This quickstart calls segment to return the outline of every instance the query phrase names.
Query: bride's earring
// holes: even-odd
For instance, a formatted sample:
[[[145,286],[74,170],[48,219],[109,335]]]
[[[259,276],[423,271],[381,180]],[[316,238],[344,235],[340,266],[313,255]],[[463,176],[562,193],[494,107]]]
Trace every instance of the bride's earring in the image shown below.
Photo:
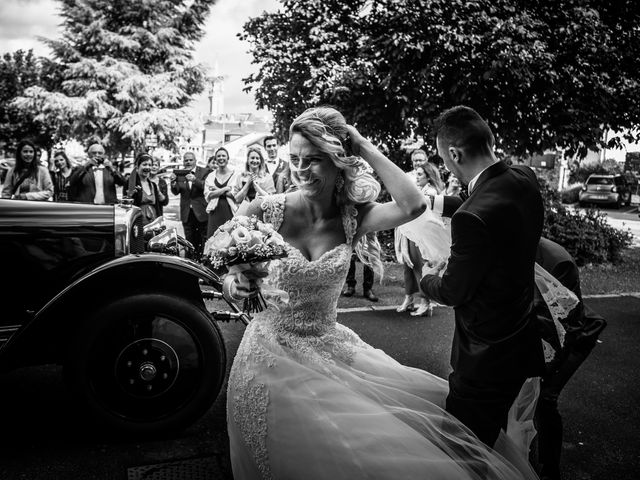
[[[336,178],[336,191],[339,192],[343,190],[345,182],[342,174],[340,173],[339,172]]]

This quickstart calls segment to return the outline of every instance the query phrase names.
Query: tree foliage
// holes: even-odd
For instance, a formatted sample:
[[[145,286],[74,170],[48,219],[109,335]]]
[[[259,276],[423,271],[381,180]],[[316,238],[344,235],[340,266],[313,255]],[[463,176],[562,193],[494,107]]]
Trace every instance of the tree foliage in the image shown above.
[[[4,144],[8,149],[12,149],[20,139],[27,137],[32,139],[45,148],[51,146],[51,128],[46,124],[35,121],[32,115],[27,115],[10,104],[13,99],[23,94],[25,90],[35,85],[54,85],[59,76],[56,64],[44,58],[39,58],[35,56],[32,50],[27,51],[19,50],[12,53],[5,53],[0,60],[0,143]]]
[[[44,39],[51,49],[55,60],[62,72],[62,79],[54,86],[36,85],[29,88],[12,103],[20,111],[53,128],[56,138],[99,136],[115,151],[122,152],[142,146],[146,134],[156,133],[161,144],[168,144],[179,136],[192,136],[196,130],[193,114],[187,106],[193,96],[204,89],[205,73],[203,67],[192,62],[194,43],[203,36],[203,23],[213,0],[61,0],[61,10],[63,34],[60,39]]]
[[[640,4],[632,0],[556,0],[552,1],[508,0],[355,0],[351,2],[308,0],[283,0],[281,10],[275,13],[264,13],[246,23],[242,37],[250,42],[254,61],[261,70],[244,80],[254,91],[258,105],[273,110],[278,130],[283,133],[293,117],[306,107],[323,103],[335,105],[373,137],[386,142],[412,132],[429,134],[433,119],[446,108],[462,103],[477,109],[496,131],[501,148],[517,156],[559,146],[581,154],[604,144],[604,131],[629,129],[627,140],[635,140],[640,122],[640,64],[636,53],[640,48]],[[620,145],[620,137],[607,138],[608,148]]]

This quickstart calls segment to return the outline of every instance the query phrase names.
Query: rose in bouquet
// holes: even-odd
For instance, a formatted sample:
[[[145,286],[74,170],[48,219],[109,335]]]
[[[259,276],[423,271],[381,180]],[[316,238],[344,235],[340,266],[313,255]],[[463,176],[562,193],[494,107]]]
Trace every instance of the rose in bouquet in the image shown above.
[[[286,301],[286,293],[278,290],[262,288],[262,277],[266,276],[268,263],[272,260],[287,256],[286,245],[281,235],[277,233],[271,224],[260,221],[256,216],[236,216],[218,228],[214,234],[205,244],[203,262],[214,270],[218,271],[226,269],[228,278],[232,278],[236,285],[240,285],[239,291],[253,293],[244,299],[244,310],[250,313],[261,311],[267,306],[265,295],[269,298],[276,298],[282,301]],[[230,288],[233,284],[225,279],[225,287]]]

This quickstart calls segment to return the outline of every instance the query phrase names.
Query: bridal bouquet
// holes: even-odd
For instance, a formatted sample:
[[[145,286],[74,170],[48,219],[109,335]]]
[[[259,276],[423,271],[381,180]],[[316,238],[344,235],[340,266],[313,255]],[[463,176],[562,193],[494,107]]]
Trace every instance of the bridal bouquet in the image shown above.
[[[236,216],[218,228],[214,234],[205,244],[203,262],[214,270],[227,269],[229,275],[243,274],[247,278],[265,276],[267,263],[272,260],[287,257],[286,244],[280,234],[276,232],[272,225],[258,220],[256,216]],[[257,295],[245,299],[243,309],[249,313],[262,311],[267,305],[263,293],[284,301],[287,293],[279,290],[261,288],[262,281],[258,278],[250,281],[259,288]]]

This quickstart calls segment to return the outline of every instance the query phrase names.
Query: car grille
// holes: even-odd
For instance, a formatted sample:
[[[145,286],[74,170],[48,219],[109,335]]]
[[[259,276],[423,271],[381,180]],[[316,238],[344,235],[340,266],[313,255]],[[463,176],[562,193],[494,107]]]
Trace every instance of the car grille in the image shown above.
[[[134,222],[131,228],[130,243],[130,253],[135,254],[144,252],[144,238],[142,218],[141,216],[138,216]]]

